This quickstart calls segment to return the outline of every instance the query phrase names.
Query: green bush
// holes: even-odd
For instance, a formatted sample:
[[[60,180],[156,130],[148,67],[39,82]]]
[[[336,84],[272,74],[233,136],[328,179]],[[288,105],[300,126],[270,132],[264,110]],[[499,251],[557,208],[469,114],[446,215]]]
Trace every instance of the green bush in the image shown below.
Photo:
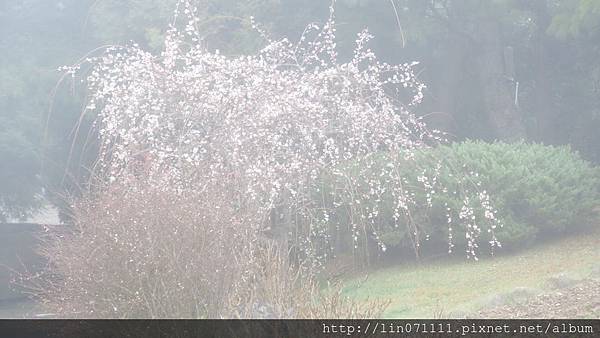
[[[504,225],[503,229],[497,233],[500,242],[507,246],[516,247],[528,244],[543,237],[575,232],[588,225],[595,217],[595,209],[600,203],[600,178],[598,169],[593,166],[567,147],[556,147],[525,143],[490,143],[469,141],[440,147],[430,150],[435,155],[446,159],[450,166],[456,168],[467,168],[475,173],[482,188],[489,193],[492,205],[498,210],[498,216]],[[423,154],[417,161],[427,161],[431,154]],[[449,176],[444,180],[452,180]],[[440,196],[446,199],[450,196]]]
[[[485,249],[485,244],[497,237],[503,248],[514,249],[523,248],[542,238],[579,231],[595,219],[595,209],[600,203],[600,171],[567,147],[556,147],[525,143],[491,143],[467,141],[428,149],[417,153],[413,160],[399,160],[388,153],[380,153],[367,169],[358,162],[348,164],[338,170],[344,170],[348,181],[353,181],[351,193],[339,193],[344,190],[343,182],[324,179],[323,189],[319,191],[319,199],[327,203],[337,200],[334,214],[329,217],[330,229],[344,229],[344,223],[360,221],[364,214],[377,210],[378,217],[369,228],[380,241],[399,252],[410,252],[413,242],[405,218],[393,220],[395,199],[391,192],[398,183],[389,180],[382,183],[389,186],[375,201],[366,191],[369,187],[367,180],[379,179],[386,166],[393,162],[404,187],[413,195],[411,221],[418,224],[421,239],[420,250],[424,254],[438,252],[449,248],[449,233],[448,216],[455,222],[459,217],[459,213],[467,198],[478,222],[483,223],[485,210],[481,205],[480,194],[488,195],[499,224],[493,231],[493,224],[483,227],[478,239],[481,252]],[[452,246],[459,248],[467,245],[465,225],[458,222],[452,225]],[[418,178],[425,171],[430,178],[435,177],[435,188],[426,188]],[[360,210],[347,206],[360,203]],[[353,235],[349,232],[344,235],[348,238]]]

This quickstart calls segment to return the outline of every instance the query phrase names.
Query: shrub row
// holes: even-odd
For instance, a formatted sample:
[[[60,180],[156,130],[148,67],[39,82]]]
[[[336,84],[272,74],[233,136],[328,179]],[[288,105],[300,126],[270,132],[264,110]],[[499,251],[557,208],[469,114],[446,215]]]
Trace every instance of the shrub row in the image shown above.
[[[464,246],[467,242],[465,227],[459,225],[449,226],[448,218],[456,220],[466,199],[479,202],[479,193],[484,192],[490,196],[490,204],[495,209],[499,225],[494,232],[481,231],[480,244],[493,240],[493,233],[504,248],[513,249],[524,248],[544,238],[577,232],[593,223],[600,200],[600,179],[599,170],[567,147],[558,147],[526,143],[490,143],[469,141],[426,149],[416,154],[415,158],[396,166],[403,183],[414,193],[415,204],[419,205],[411,215],[411,221],[417,223],[423,238],[420,248],[423,253],[434,253],[454,247]],[[366,199],[358,201],[365,210],[378,210],[378,220],[373,235],[395,252],[410,252],[412,228],[405,225],[402,219],[393,221],[395,197],[384,191],[378,200]],[[342,223],[351,222],[364,215],[350,215],[347,208],[337,206],[337,215],[331,215],[330,229],[349,229]],[[430,194],[436,188],[426,187],[419,179],[419,172],[438,167],[439,172],[434,175],[437,181],[435,185],[445,188]],[[372,179],[382,170],[376,166],[384,166],[392,161],[390,153],[380,153],[373,167],[366,169],[374,174],[368,179]],[[350,181],[364,179],[364,169],[352,164],[344,168]],[[339,194],[340,186],[338,182],[324,180],[325,194],[329,194],[329,201],[333,201]],[[361,196],[360,190],[370,186],[365,182],[353,184],[354,196]],[[474,214],[480,220],[485,212],[479,203],[472,203]],[[351,237],[349,233],[336,236]],[[382,182],[386,184],[397,184],[397,182]],[[324,201],[322,190],[319,198]],[[363,175],[354,175],[362,170]]]

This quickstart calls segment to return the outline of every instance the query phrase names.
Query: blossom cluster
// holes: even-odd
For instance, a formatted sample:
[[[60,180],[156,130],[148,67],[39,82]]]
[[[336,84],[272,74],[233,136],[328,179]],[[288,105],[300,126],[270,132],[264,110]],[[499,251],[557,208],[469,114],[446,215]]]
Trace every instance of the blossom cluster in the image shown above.
[[[357,216],[350,219],[348,226],[355,250],[359,248],[359,241],[373,238],[384,252],[387,246],[379,239],[377,202],[371,207],[360,206],[362,200],[379,201],[384,194],[392,194],[396,203],[394,220],[411,219],[411,208],[417,207],[413,187],[407,186],[405,178],[398,176],[396,168],[414,157],[415,152],[443,141],[441,134],[430,130],[410,109],[421,102],[425,86],[417,79],[413,70],[416,63],[394,65],[379,61],[367,44],[371,37],[367,29],[358,34],[353,55],[349,61],[340,61],[336,50],[334,5],[325,25],[310,24],[297,42],[270,39],[257,27],[266,40],[266,46],[256,54],[233,57],[207,50],[197,29],[195,9],[188,1],[180,1],[176,20],[166,34],[164,51],[156,56],[135,45],[111,48],[101,56],[87,60],[93,65],[87,77],[90,98],[86,109],[97,111],[96,125],[100,139],[99,167],[110,183],[140,180],[169,191],[201,190],[219,185],[238,192],[239,200],[231,201],[241,212],[250,205],[264,215],[262,224],[247,225],[261,229],[273,226],[272,216],[275,210],[286,210],[289,215],[283,225],[287,240],[306,252],[313,252],[320,242],[329,247],[333,232],[341,230],[328,226],[329,217],[336,210],[324,210],[312,202],[311,194],[320,189],[319,181],[326,175],[348,180],[345,189],[339,194],[349,196],[355,193],[357,182],[346,176],[345,167],[350,163],[360,163],[360,173],[369,183],[369,188],[360,192],[361,196],[337,199],[334,209],[348,204]],[[428,192],[428,205],[436,192],[445,189],[436,182],[436,174],[443,165],[442,160],[439,166],[415,173]],[[473,223],[470,201],[466,201],[459,220],[470,229],[468,254],[474,257],[479,226]],[[381,152],[395,154],[384,169],[375,174],[370,170]],[[415,250],[428,234],[422,234],[418,222],[412,220],[409,225]],[[393,185],[383,185],[378,177],[386,177]],[[480,202],[490,205],[484,191]],[[491,212],[485,216],[491,220],[495,215]],[[448,213],[450,232],[453,221]]]

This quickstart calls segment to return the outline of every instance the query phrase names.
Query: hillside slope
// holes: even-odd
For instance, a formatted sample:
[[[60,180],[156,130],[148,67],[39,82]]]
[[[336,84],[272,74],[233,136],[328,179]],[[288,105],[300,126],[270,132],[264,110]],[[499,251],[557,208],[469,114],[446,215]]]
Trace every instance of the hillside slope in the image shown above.
[[[591,299],[592,303],[582,308],[581,313],[557,312],[556,316],[569,314],[575,317],[598,317],[598,299],[600,283],[594,282],[600,278],[600,228],[593,232],[547,243],[525,251],[510,255],[504,255],[478,261],[452,261],[448,260],[419,265],[407,265],[376,270],[367,276],[359,276],[346,281],[344,291],[349,296],[360,300],[379,298],[391,300],[391,304],[385,314],[387,318],[484,317],[501,317],[508,311],[517,311],[513,308],[506,308],[504,313],[500,308],[531,301],[540,303],[540,299],[547,299],[551,301],[557,297],[563,299],[571,307],[581,297]],[[577,286],[585,286],[585,290],[570,290],[573,300],[554,293]],[[548,317],[553,317],[552,307],[547,307],[550,312],[544,314]],[[520,316],[529,316],[521,308]]]

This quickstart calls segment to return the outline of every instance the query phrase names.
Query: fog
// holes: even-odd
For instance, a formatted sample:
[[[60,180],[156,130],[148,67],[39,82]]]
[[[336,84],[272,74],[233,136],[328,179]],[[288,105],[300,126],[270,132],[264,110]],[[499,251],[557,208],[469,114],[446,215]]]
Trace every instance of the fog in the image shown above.
[[[600,318],[600,169],[600,1],[504,0],[342,0],[332,1],[286,0],[3,0],[0,7],[0,318]]]

